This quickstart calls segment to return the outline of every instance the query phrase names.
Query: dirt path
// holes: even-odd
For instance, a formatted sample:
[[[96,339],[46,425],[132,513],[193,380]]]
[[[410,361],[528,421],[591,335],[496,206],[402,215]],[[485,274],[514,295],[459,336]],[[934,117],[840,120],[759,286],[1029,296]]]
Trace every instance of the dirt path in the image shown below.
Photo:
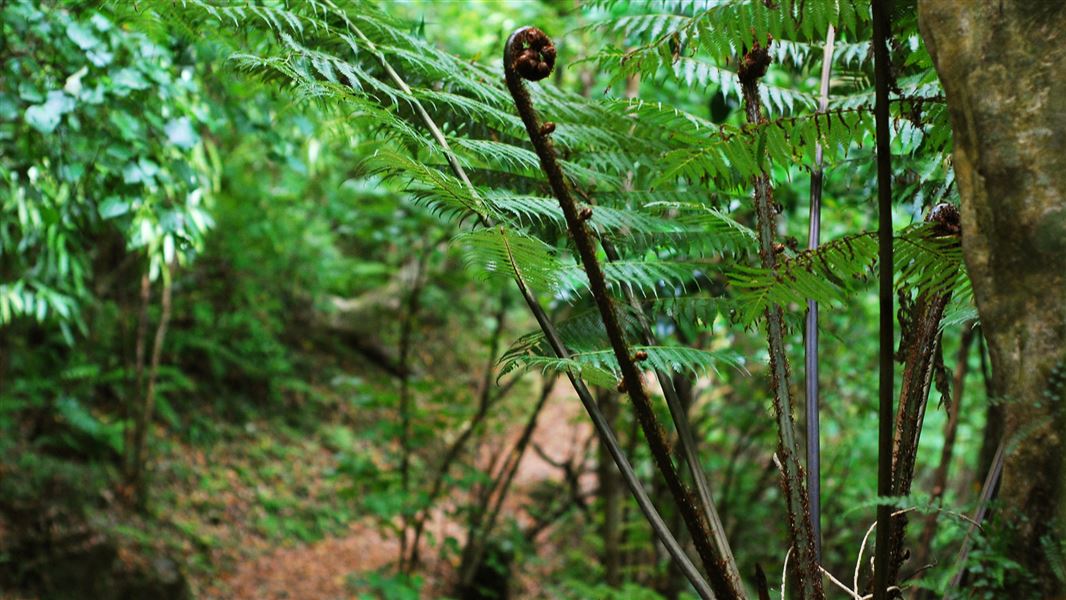
[[[398,542],[394,536],[386,536],[368,520],[352,524],[347,534],[306,545],[272,550],[252,560],[238,564],[232,572],[223,577],[216,589],[207,592],[206,597],[240,600],[347,600],[354,596],[346,583],[350,575],[371,573],[386,570],[398,555]],[[571,453],[574,443],[580,443],[591,433],[591,427],[581,417],[580,406],[575,398],[558,391],[543,410],[532,440],[552,459],[563,460]],[[512,514],[516,514],[534,486],[546,480],[561,480],[560,471],[529,449],[520,464],[506,508]],[[450,570],[448,566],[430,563],[425,567],[426,581],[424,597],[434,597],[443,587],[442,580]],[[461,528],[438,514],[427,529],[437,535],[443,532],[461,535]],[[436,551],[427,548],[423,553],[428,562],[436,559]],[[512,442],[522,424],[517,423],[507,442]]]

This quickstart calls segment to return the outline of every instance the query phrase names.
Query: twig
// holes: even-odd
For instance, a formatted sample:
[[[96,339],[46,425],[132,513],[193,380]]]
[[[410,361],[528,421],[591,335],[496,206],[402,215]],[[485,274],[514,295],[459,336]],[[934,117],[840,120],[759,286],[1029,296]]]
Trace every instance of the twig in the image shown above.
[[[127,404],[127,420],[136,423],[139,419],[141,408],[140,401],[143,396],[143,381],[148,321],[148,312],[151,296],[151,280],[147,268],[141,277],[140,288],[140,306],[135,343],[134,366],[135,375],[133,385],[133,389]],[[137,467],[135,453],[136,440],[138,433],[135,424],[133,428],[124,421],[124,466],[127,483],[133,484],[136,477]]]
[[[862,596],[844,584],[836,578],[827,570],[823,567],[819,566],[820,571],[835,585],[844,591],[855,600],[862,600]]]
[[[856,561],[853,580],[854,590],[857,593],[859,589],[859,576],[862,564],[862,559],[869,537],[877,527],[883,523],[882,519],[878,518],[868,529],[863,538]],[[890,518],[902,515],[912,511],[917,510],[917,507],[910,507],[889,514],[888,517]],[[881,544],[881,537],[878,535],[877,543]],[[876,551],[880,552],[880,548]]]
[[[495,395],[491,383],[494,372],[493,367],[496,363],[508,304],[506,293],[501,298],[499,307],[495,316],[495,324],[490,338],[486,364],[482,382],[479,386],[478,408],[459,435],[448,448],[435,474],[425,506],[420,515],[415,520],[413,539],[406,565],[400,564],[409,572],[419,565],[420,539],[432,505],[444,490],[444,483],[452,465],[459,457],[472,435],[487,417],[490,409],[506,390],[500,387]],[[508,384],[512,386],[516,379],[512,379]]]
[[[470,585],[486,546],[486,541],[493,530],[512,483],[531,440],[540,415],[550,396],[556,381],[554,376],[543,383],[539,399],[530,415],[522,432],[494,479],[493,485],[489,487],[481,495],[477,509],[471,516],[466,545],[463,550],[459,571],[460,586]]]
[[[424,279],[424,273],[433,247],[424,248],[416,263],[400,328],[399,351],[399,363],[401,372],[398,409],[401,423],[400,440],[400,469],[401,489],[406,496],[410,490],[411,432],[411,398],[410,389],[411,377],[410,358],[412,337],[420,308]],[[402,517],[402,527],[400,533],[399,566],[401,571],[415,567],[418,556],[418,541],[421,525],[416,519],[415,535],[409,561],[407,557],[408,543],[407,534],[413,516],[404,511]]]
[[[161,294],[161,309],[160,318],[155,334],[143,402],[136,429],[137,437],[134,449],[134,460],[136,471],[134,483],[137,505],[142,509],[146,508],[148,497],[147,474],[147,436],[153,420],[156,386],[162,351],[171,315],[172,287],[172,269],[169,263],[163,262],[162,267],[163,288]]]

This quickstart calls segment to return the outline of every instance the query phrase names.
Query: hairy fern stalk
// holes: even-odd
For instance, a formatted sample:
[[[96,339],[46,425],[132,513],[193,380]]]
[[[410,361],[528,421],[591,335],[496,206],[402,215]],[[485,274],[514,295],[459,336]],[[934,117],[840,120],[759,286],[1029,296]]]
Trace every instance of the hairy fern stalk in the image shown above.
[[[720,123],[667,105],[606,96],[589,98],[544,81],[528,89],[541,123],[553,122],[552,140],[562,178],[589,211],[584,226],[612,255],[602,266],[604,292],[611,296],[629,351],[642,357],[641,369],[694,378],[745,367],[744,358],[733,351],[644,336],[646,323],[691,323],[739,330],[770,326],[772,336],[792,336],[808,299],[829,311],[846,303],[869,282],[877,265],[877,232],[857,231],[803,252],[772,244],[772,260],[766,261],[766,242],[779,232],[757,232],[750,204],[732,200],[750,195],[752,183],[813,167],[820,146],[827,169],[869,150],[873,140],[873,93],[868,83],[870,5],[862,0],[738,0],[726,1],[668,0],[638,6],[645,14],[608,18],[588,26],[606,43],[586,61],[617,82],[638,74],[645,82],[667,80],[737,102],[744,96],[737,72],[745,49],[767,38],[774,72],[794,77],[820,69],[826,33],[833,26],[839,39],[832,49],[833,72],[842,74],[825,111],[819,112],[816,92],[780,83],[788,76],[761,81],[759,112],[767,117],[743,124]],[[541,328],[516,340],[502,358],[502,370],[532,369],[568,375],[583,401],[593,401],[586,385],[617,386],[624,367],[590,298],[593,284],[569,246],[564,211],[545,185],[540,162],[503,81],[502,64],[472,62],[448,54],[369,2],[350,0],[307,0],[299,3],[189,0],[148,4],[196,31],[209,26],[270,33],[232,55],[236,68],[338,112],[338,136],[371,130],[377,141],[360,169],[404,180],[411,194],[426,208],[459,225],[454,243],[463,249],[467,265],[488,281],[516,282]],[[931,62],[915,41],[906,71],[897,76],[892,104],[904,162],[920,145],[924,156],[944,157],[950,150],[950,130]],[[920,224],[895,231],[895,287],[951,296],[956,304],[970,301],[959,246],[929,235],[930,225]],[[920,163],[923,190],[950,189],[950,165],[945,159]],[[821,597],[819,564],[793,561],[808,572],[803,597]],[[556,324],[544,320],[544,302],[571,303],[570,317]],[[798,552],[809,540],[781,540],[779,556]],[[711,593],[690,562],[690,581],[705,598]],[[676,541],[661,537],[684,567],[687,558]],[[658,513],[631,487],[653,524]],[[766,406],[770,396],[750,399],[754,406]],[[609,8],[615,1],[599,0],[591,8]],[[911,122],[917,106],[921,109],[921,125]],[[797,501],[806,493],[800,480]]]

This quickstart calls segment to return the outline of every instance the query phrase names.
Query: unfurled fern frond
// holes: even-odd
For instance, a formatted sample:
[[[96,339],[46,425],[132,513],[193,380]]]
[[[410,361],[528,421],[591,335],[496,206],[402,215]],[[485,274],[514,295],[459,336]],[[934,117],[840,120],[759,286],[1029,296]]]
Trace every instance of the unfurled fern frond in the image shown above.
[[[657,260],[642,261],[636,260],[619,260],[604,263],[603,270],[608,287],[621,297],[623,288],[629,288],[639,295],[647,297],[656,297],[664,294],[673,295],[691,285],[699,287],[708,274],[717,270],[714,266],[697,263],[673,262]],[[584,270],[580,265],[559,271],[559,280],[562,285],[561,291],[575,295],[588,291],[588,280]]]
[[[681,231],[681,227],[678,223],[633,209],[626,210],[603,206],[596,206],[592,211],[588,223],[598,235],[653,237]],[[558,226],[566,226],[559,203],[555,198],[518,195],[496,190],[485,190],[485,197],[494,210],[512,217],[527,225],[539,225],[552,224]]]
[[[317,18],[317,14],[304,14],[276,6],[257,4],[251,4],[244,2],[208,2],[200,0],[182,0],[182,4],[201,10],[216,20],[230,23],[235,27],[240,27],[253,18],[261,20],[270,30],[300,34],[304,32],[306,26],[312,27],[316,29],[327,26],[324,22]],[[309,3],[312,9],[316,7],[314,3]]]
[[[698,377],[712,372],[718,374],[720,367],[730,367],[746,372],[744,358],[736,352],[729,350],[712,351],[680,346],[632,346],[633,351],[646,357],[641,363],[642,367],[661,372],[685,374]],[[531,355],[520,355],[512,357],[503,367],[505,373],[518,367],[533,368],[548,372],[563,373],[570,372],[579,373],[595,384],[612,387],[620,381],[621,374],[612,349],[600,349],[573,353],[568,359],[561,359],[553,356]]]
[[[719,210],[699,205],[679,202],[654,201],[641,205],[642,199],[665,197],[660,195],[631,192],[621,194],[593,195],[598,201],[605,200],[619,207],[598,205],[592,210],[589,224],[597,234],[615,240],[626,249],[639,252],[660,247],[676,253],[701,255],[710,252],[725,251],[744,253],[755,251],[755,233]],[[499,218],[515,221],[525,226],[566,226],[561,211],[555,198],[516,195],[503,191],[485,189],[483,195],[492,210]]]
[[[895,243],[895,279],[897,287],[916,289],[924,293],[942,294],[960,292],[966,296],[971,292],[963,261],[962,248],[958,238],[953,236],[937,236],[930,225],[923,224],[909,228],[897,237]]]
[[[1045,534],[1040,540],[1042,549],[1046,560],[1052,572],[1059,581],[1066,582],[1066,542],[1059,536],[1052,534]]]
[[[528,370],[538,370],[543,373],[555,375],[568,373],[581,378],[592,385],[609,388],[616,386],[618,382],[617,376],[610,371],[591,363],[583,363],[572,358],[565,359],[552,356],[529,355],[517,358],[504,364],[501,368],[501,375],[509,373],[520,368]]]
[[[736,292],[739,310],[738,319],[742,324],[749,324],[762,315],[767,308],[773,305],[786,306],[792,303],[804,303],[808,298],[823,304],[839,305],[856,284],[864,280],[876,256],[877,247],[876,234],[865,233],[830,242],[813,251],[808,251],[779,262],[776,272],[754,267],[738,267],[730,276],[730,285]]]
[[[872,114],[859,109],[807,115],[789,119],[782,119],[755,127],[732,129],[723,128],[719,134],[708,140],[703,145],[686,147],[666,153],[662,158],[662,170],[656,182],[657,185],[671,184],[679,179],[690,182],[713,182],[717,187],[729,189],[748,186],[752,178],[767,170],[770,164],[794,165],[798,160],[813,164],[816,145],[821,144],[830,160],[837,155],[844,156],[852,149],[867,142],[872,130]]]
[[[568,350],[575,352],[598,350],[610,345],[601,317],[596,309],[585,309],[565,319],[556,322],[557,332]],[[501,357],[500,364],[508,364],[522,356],[547,355],[553,354],[545,339],[544,333],[539,329],[519,337]],[[619,321],[627,335],[639,335],[640,326],[634,312],[628,305],[619,304]]]
[[[659,298],[652,301],[651,310],[653,314],[663,315],[679,322],[693,323],[705,327],[711,326],[719,317],[731,320],[736,308],[734,301],[728,298],[703,295],[692,296],[687,295]]]
[[[769,49],[774,64],[782,64],[797,68],[812,68],[821,61],[824,51],[824,41],[804,42],[781,39],[775,39]],[[837,40],[834,44],[832,60],[835,68],[857,70],[870,63],[873,59],[871,47],[869,41],[849,42]]]
[[[539,239],[505,227],[494,227],[460,234],[455,240],[462,249],[467,266],[485,278],[503,278],[511,280],[518,276],[535,289],[557,289],[561,286],[559,274],[563,270],[554,249]]]
[[[832,241],[814,250],[780,260],[775,271],[758,268],[738,267],[730,276],[730,283],[736,292],[740,323],[751,323],[771,305],[800,304],[809,299],[820,303],[840,306],[850,293],[863,283],[876,266],[877,252],[876,232],[867,232]],[[920,224],[908,228],[895,237],[896,286],[903,289],[917,289],[921,293],[968,292],[968,281],[962,261],[961,247],[957,237],[935,235],[932,225]]]
[[[462,217],[470,214],[483,215],[487,214],[487,208],[482,199],[474,196],[464,184],[456,178],[430,165],[389,149],[380,149],[365,161],[372,169],[408,179],[413,184],[412,191],[417,198],[429,205],[442,215],[450,215]]]
[[[736,71],[716,65],[708,59],[694,56],[664,56],[660,54],[649,54],[636,61],[630,52],[616,51],[605,51],[598,54],[599,59],[614,65],[613,71],[615,80],[640,74],[654,81],[667,77],[692,89],[708,89],[721,94],[727,99],[741,100],[741,91]],[[814,95],[798,90],[766,83],[762,85],[763,92],[761,99],[768,110],[778,114],[789,114],[801,109],[813,109],[817,103]]]

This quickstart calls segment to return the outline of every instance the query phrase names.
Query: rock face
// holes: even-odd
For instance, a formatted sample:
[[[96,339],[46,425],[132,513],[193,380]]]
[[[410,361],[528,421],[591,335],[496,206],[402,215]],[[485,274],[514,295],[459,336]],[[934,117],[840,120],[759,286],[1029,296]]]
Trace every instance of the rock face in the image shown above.
[[[1032,577],[1033,597],[1062,597],[1066,584],[1056,577],[1050,545],[1062,544],[1066,514],[1066,397],[1066,109],[1066,2],[1042,0],[919,0],[919,23],[945,89],[954,131],[954,166],[962,199],[963,245],[984,333],[988,339],[993,368],[993,390],[1005,404],[1007,453],[1000,491],[1004,517],[1012,532],[1007,551]]]

